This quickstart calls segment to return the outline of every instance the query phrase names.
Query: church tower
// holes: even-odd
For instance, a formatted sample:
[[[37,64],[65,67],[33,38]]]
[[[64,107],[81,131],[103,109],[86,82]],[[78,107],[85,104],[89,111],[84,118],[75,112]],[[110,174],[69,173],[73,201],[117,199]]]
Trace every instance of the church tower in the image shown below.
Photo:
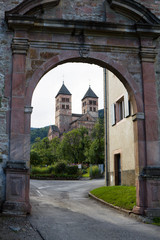
[[[93,91],[89,85],[89,88],[85,95],[84,96],[82,100],[82,114],[85,114],[89,112],[91,116],[96,117],[97,119],[98,115],[98,98],[97,96]]]
[[[64,132],[69,130],[70,123],[72,120],[72,98],[71,94],[64,84],[64,81],[62,85],[62,86],[59,91],[55,98],[55,124],[59,129],[61,135]]]

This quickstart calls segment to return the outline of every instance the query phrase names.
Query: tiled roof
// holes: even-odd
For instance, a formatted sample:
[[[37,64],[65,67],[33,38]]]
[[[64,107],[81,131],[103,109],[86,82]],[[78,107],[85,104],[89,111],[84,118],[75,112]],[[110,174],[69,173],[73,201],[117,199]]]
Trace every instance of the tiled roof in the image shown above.
[[[88,90],[89,91],[87,91],[82,100],[84,100],[84,99],[89,97],[92,98],[98,98],[96,94],[95,94],[91,88],[90,86]]]
[[[56,97],[61,94],[64,95],[71,95],[71,94],[64,84],[64,82],[58,93],[56,96]]]

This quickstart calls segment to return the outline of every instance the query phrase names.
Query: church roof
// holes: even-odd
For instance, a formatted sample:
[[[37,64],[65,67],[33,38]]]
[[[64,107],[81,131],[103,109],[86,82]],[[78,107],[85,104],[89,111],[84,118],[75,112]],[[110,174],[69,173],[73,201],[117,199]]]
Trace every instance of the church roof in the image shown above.
[[[61,94],[64,95],[71,95],[71,94],[64,84],[63,82],[62,86],[56,96],[56,97]]]
[[[89,88],[86,93],[82,99],[83,100],[86,98],[90,97],[91,98],[98,98],[96,94],[94,93],[90,86],[89,87]]]

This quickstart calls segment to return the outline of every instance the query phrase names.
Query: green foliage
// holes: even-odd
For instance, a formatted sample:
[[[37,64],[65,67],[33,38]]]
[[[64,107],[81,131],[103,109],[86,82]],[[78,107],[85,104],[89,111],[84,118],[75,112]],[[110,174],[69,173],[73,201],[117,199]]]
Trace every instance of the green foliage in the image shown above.
[[[89,169],[89,168],[85,169],[82,169],[82,177],[86,178],[90,178]]]
[[[32,166],[31,170],[31,174],[41,174],[41,175],[53,173],[54,171],[54,167],[53,166],[45,167],[34,167]]]
[[[92,132],[91,137],[92,135],[92,140],[89,148],[86,149],[85,156],[86,156],[89,163],[94,164],[103,164],[104,162],[104,127],[103,120],[99,120],[95,125]]]
[[[90,142],[87,129],[83,127],[75,129],[65,134],[61,142],[59,149],[60,157],[71,163],[76,163],[74,164],[81,163],[86,159],[84,152],[85,154],[85,149],[88,148]]]
[[[54,170],[56,174],[66,173],[66,170],[67,166],[65,162],[59,162],[55,164]]]
[[[37,154],[39,153],[33,150],[31,150],[30,157],[30,162],[32,166],[38,166],[42,164],[42,160],[39,154]]]
[[[102,174],[101,173],[101,172],[98,166],[92,166],[89,168],[89,172],[90,178],[94,179],[99,178],[100,178],[104,175]]]
[[[68,132],[64,134],[61,141],[57,136],[51,141],[46,137],[42,139],[40,137],[36,138],[32,145],[31,152],[31,165],[36,166],[40,166],[51,165],[63,159],[67,163],[75,163],[73,164],[81,163],[102,164],[104,161],[104,131],[103,120],[100,120],[96,123],[91,135],[88,134],[88,130],[84,127],[78,128]]]
[[[47,137],[49,129],[49,126],[42,128],[31,128],[31,145],[35,142],[36,138],[38,138],[42,139],[46,137]]]
[[[160,217],[155,217],[157,218],[153,218],[153,225],[155,225],[160,226]]]
[[[57,160],[57,155],[56,158],[53,154],[53,151],[51,147],[51,144],[48,138],[46,137],[41,140],[40,138],[36,138],[35,142],[32,146],[31,152],[32,154],[32,151],[36,152],[39,157],[39,159],[41,159],[41,162],[40,160],[39,164],[37,162],[37,165],[51,165],[52,164]]]
[[[110,187],[102,187],[92,190],[91,193],[92,194],[101,199],[115,206],[117,206],[131,211],[136,204],[136,187],[132,186],[112,186]]]
[[[79,170],[77,165],[73,166],[67,166],[66,171],[68,175],[74,175],[78,174]]]
[[[65,166],[67,165],[63,162],[58,162],[60,163],[55,164],[55,166],[41,167],[36,167],[32,166],[31,171],[31,178],[42,179],[67,179],[65,180],[74,179],[78,179],[80,176],[80,174],[77,166]]]

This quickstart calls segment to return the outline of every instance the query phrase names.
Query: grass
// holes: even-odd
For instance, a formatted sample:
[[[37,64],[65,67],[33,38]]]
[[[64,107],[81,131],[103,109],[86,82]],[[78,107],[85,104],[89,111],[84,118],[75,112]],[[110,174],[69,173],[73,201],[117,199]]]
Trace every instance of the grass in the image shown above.
[[[92,194],[97,197],[115,206],[121,207],[121,208],[129,210],[132,210],[133,208],[136,204],[136,187],[132,186],[110,186],[108,187],[102,187],[92,190],[91,193]]]
[[[157,225],[160,226],[160,217],[156,217],[158,218],[154,218],[153,221],[153,225]]]
[[[82,175],[82,177],[86,178],[90,178],[89,168],[86,169],[87,172]]]

